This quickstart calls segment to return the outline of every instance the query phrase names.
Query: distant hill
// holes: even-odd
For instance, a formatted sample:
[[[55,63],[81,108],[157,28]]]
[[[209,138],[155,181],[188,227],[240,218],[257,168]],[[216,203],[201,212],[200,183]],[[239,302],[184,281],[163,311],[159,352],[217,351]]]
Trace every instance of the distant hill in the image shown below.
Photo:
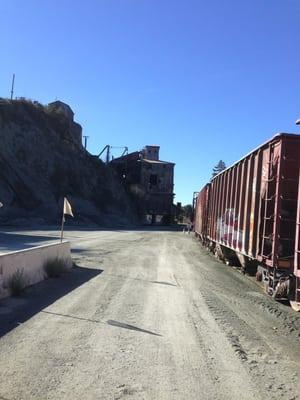
[[[136,218],[129,199],[111,167],[107,166],[100,160],[90,155],[81,145],[81,126],[55,108],[27,100],[9,100],[0,98],[0,201],[4,205],[0,210],[0,223],[4,224],[49,223],[58,223],[61,219],[63,196],[67,197],[72,205],[75,218],[71,223],[93,223],[105,225],[125,224],[135,222]]]

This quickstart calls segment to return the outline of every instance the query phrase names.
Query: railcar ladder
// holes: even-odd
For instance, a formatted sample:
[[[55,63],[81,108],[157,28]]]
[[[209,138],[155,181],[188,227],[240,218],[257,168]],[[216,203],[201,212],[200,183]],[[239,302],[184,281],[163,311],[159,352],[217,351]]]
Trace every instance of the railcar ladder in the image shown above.
[[[269,280],[268,284],[272,293],[280,277],[285,276],[285,271],[280,270],[279,262],[279,258],[285,259],[291,263],[294,257],[293,252],[289,252],[289,248],[293,249],[293,243],[295,238],[286,234],[287,237],[282,236],[283,224],[294,227],[295,219],[291,218],[290,210],[295,207],[297,199],[293,198],[287,198],[285,195],[284,184],[293,184],[298,181],[292,177],[283,175],[292,169],[289,165],[296,163],[295,167],[298,166],[298,160],[286,156],[284,141],[281,144],[281,152],[279,156],[277,168],[272,174],[272,163],[274,155],[274,147],[269,146],[268,173],[266,183],[266,191],[264,207],[262,245],[262,254],[263,258],[271,260],[271,264],[269,270]],[[288,203],[294,205],[287,207],[287,213],[283,212]],[[284,232],[289,232],[291,229],[285,229]],[[275,203],[270,208],[270,202]],[[283,201],[285,206],[283,209]]]
[[[295,214],[297,207],[297,198],[291,198],[285,197],[285,194],[283,190],[281,190],[280,201],[281,205],[279,218],[281,223],[286,223],[290,228],[287,230],[293,232],[295,228]],[[288,237],[279,236],[279,242],[281,243],[283,242],[291,244],[290,249],[290,254],[284,256],[285,259],[289,259],[292,261],[294,258],[295,234],[293,237],[292,235]],[[284,171],[289,171],[293,169],[298,169],[298,165],[299,161],[296,159],[287,157],[285,154],[282,158],[281,162],[285,164],[285,168],[281,170]],[[298,184],[298,179],[287,177],[282,172],[280,178],[282,182],[294,185]],[[284,216],[283,210],[287,211]],[[289,204],[289,207],[286,205]],[[289,165],[289,167],[286,166]]]
[[[300,168],[299,170],[298,191],[298,201],[297,208],[296,227],[295,248],[294,273],[295,277],[295,301],[300,304]]]
[[[272,167],[274,159],[274,149],[276,144],[269,144],[269,149],[268,170],[266,182],[266,189],[263,218],[262,251],[262,257],[267,261],[268,269],[268,290],[269,294],[273,295],[279,277],[276,273],[278,265],[279,226],[280,220],[279,211],[281,207],[281,199],[279,195],[281,192],[281,175],[283,159],[282,155],[283,153],[283,143],[281,143],[281,153],[278,160],[277,168],[273,172]]]
[[[263,257],[269,258],[277,255],[279,248],[276,248],[274,253],[274,248],[273,243],[276,238],[279,242],[293,242],[295,238],[289,237],[284,237],[280,236],[279,227],[280,223],[294,224],[294,219],[289,216],[283,214],[281,208],[282,202],[289,203],[294,203],[294,208],[297,201],[297,198],[289,198],[285,197],[281,190],[283,182],[295,183],[298,180],[286,177],[283,173],[287,168],[283,168],[284,165],[292,163],[293,164],[298,163],[298,160],[289,158],[284,155],[279,158],[279,162],[277,170],[277,176],[271,176],[272,154],[270,147],[268,166],[268,177],[266,183],[266,196],[264,206],[263,228],[262,253]],[[278,188],[275,187],[272,194],[270,188],[270,183],[277,179]],[[268,210],[268,206],[271,201],[274,201],[273,213]],[[272,243],[272,250],[268,254],[266,251],[267,246],[266,241],[269,241],[269,248]],[[267,230],[267,224],[269,220],[271,224],[270,234]],[[275,217],[277,219],[275,229],[274,229],[273,225],[275,221]],[[277,193],[280,193],[279,198]],[[283,143],[281,147],[284,147]],[[290,257],[293,257],[292,253]],[[282,153],[284,149],[282,148]]]
[[[273,242],[274,238],[273,235],[273,231],[269,227],[269,232],[267,232],[267,226],[273,226],[274,216],[274,211],[272,214],[270,211],[270,202],[275,200],[275,192],[271,193],[271,187],[270,183],[274,181],[276,177],[274,175],[272,178],[272,163],[273,149],[271,144],[269,147],[269,157],[267,165],[267,176],[266,183],[264,204],[263,217],[262,244],[262,254],[263,258],[269,259],[270,257],[273,258]],[[271,252],[269,250],[271,246]]]

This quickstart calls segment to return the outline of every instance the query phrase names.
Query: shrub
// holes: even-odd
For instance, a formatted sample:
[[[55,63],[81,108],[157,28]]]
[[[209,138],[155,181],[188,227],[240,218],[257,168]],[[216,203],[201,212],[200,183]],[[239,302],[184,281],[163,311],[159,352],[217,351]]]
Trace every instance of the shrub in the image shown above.
[[[52,259],[48,259],[45,263],[43,267],[47,277],[52,278],[56,278],[60,276],[62,274],[67,271],[67,267],[66,262],[64,259],[60,258],[56,258]]]
[[[20,296],[26,285],[26,279],[23,270],[18,269],[9,277],[8,282],[8,286],[10,290],[12,296]]]

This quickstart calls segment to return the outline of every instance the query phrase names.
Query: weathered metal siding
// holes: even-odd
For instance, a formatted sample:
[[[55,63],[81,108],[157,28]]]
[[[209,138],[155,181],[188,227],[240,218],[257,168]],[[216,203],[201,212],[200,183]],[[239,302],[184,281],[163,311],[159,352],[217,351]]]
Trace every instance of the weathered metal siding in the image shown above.
[[[199,193],[196,200],[196,206],[194,224],[194,231],[202,238],[200,239],[204,239],[207,237],[208,233],[207,231],[208,227],[208,206],[209,202],[210,184],[207,184]]]
[[[259,259],[263,261],[270,266],[274,266],[279,268],[293,270],[294,258],[295,235],[298,188],[298,179],[300,159],[300,136],[281,135],[276,143],[270,143],[268,151],[269,159],[268,179],[263,181],[264,191],[261,196],[262,206],[261,218],[263,223],[261,231],[262,237]]]
[[[252,152],[235,164],[215,177],[210,184],[210,198],[207,216],[207,225],[203,224],[203,217],[208,204],[204,201],[207,186],[199,193],[197,201],[195,229],[198,234],[206,235],[208,239],[245,255],[251,259],[257,259],[268,266],[289,269],[293,268],[295,235],[296,208],[298,192],[298,178],[300,159],[300,135],[280,134]]]
[[[295,248],[294,270],[295,280],[295,300],[300,303],[300,174],[299,174],[298,195],[297,213],[296,224]]]

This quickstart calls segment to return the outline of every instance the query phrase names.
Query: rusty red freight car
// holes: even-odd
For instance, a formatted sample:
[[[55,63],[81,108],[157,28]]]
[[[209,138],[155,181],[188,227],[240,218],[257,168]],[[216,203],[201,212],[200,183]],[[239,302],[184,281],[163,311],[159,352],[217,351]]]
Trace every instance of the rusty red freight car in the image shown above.
[[[300,157],[300,135],[284,134],[278,134],[271,139],[219,174],[199,192],[196,200],[194,225],[196,234],[204,244],[230,262],[237,258],[244,269],[255,268],[262,277],[269,294],[279,298],[288,298],[292,300],[295,308],[300,304],[300,199],[299,177]]]
[[[205,244],[207,238],[208,220],[209,198],[210,188],[210,184],[206,184],[202,190],[198,194],[195,198],[193,202],[194,212],[194,228],[195,232],[199,237],[203,244]]]
[[[298,202],[297,209],[296,226],[295,247],[295,251],[294,274],[294,287],[295,295],[294,299],[291,300],[291,303],[292,307],[298,311],[300,311],[300,174],[299,172],[298,194]]]

